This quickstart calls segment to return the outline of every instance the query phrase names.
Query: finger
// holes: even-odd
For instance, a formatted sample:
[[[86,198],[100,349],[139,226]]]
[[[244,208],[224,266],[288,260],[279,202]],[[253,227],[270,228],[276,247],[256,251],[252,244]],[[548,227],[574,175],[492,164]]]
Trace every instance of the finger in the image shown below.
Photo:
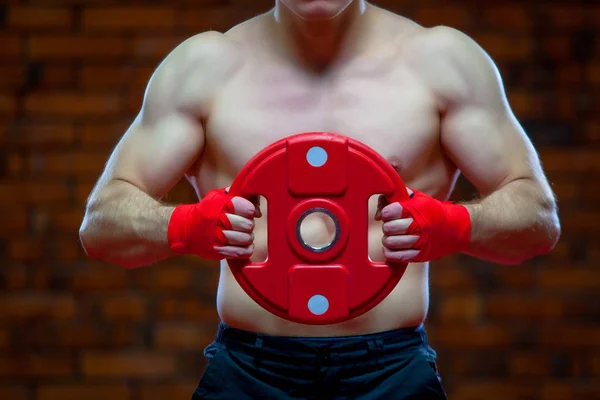
[[[255,214],[255,208],[254,204],[250,201],[244,198],[240,197],[233,197],[231,201],[234,207],[234,213],[248,218],[253,218]]]
[[[223,233],[227,239],[228,244],[236,246],[248,246],[253,243],[254,239],[254,234],[252,233],[241,232],[228,230],[223,230]]]
[[[401,250],[412,249],[414,244],[419,240],[419,236],[409,235],[396,235],[392,236],[383,236],[382,241],[383,245],[388,249],[393,250]]]
[[[252,256],[254,249],[254,244],[245,247],[233,246],[223,246],[215,247],[216,252],[217,251],[226,258],[235,259],[240,259],[249,258]]]
[[[386,222],[392,220],[401,218],[402,214],[403,207],[397,202],[394,202],[384,207],[381,212],[381,217],[382,221]]]
[[[242,232],[252,232],[255,225],[253,220],[251,219],[234,214],[225,214],[228,218],[231,225],[231,229],[230,230]]]
[[[413,221],[413,218],[405,218],[403,219],[397,219],[386,222],[383,224],[382,229],[384,234],[389,236],[394,235],[399,235],[407,233],[409,228]]]
[[[415,258],[419,254],[419,250],[401,250],[397,251],[391,250],[384,248],[384,256],[387,261],[400,262],[409,262]]]

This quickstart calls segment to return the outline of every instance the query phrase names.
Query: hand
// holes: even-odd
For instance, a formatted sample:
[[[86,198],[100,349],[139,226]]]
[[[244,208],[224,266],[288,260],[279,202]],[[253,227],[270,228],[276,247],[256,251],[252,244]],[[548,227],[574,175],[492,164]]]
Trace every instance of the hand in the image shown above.
[[[465,250],[470,243],[470,232],[471,226],[469,213],[466,207],[448,202],[442,202],[423,193],[408,189],[410,200],[385,205],[385,198],[380,198],[379,209],[375,217],[384,221],[382,229],[384,234],[382,240],[386,260],[396,262],[423,262],[435,260],[445,255]]]
[[[240,197],[233,197],[227,194],[227,189],[216,189],[208,192],[197,204],[183,204],[175,207],[168,224],[168,238],[169,246],[175,254],[193,254],[206,259],[220,260],[224,258],[248,258],[253,254],[254,228],[254,217],[262,215],[257,201],[253,202]]]
[[[225,246],[215,246],[215,250],[226,258],[234,259],[237,258],[248,258],[253,254],[254,248],[253,242],[255,237],[253,231],[255,226],[254,219],[262,216],[259,201],[257,197],[250,200],[240,197],[233,197],[231,201],[233,205],[233,213],[224,213],[229,222],[229,229],[224,229],[222,232],[225,237]],[[226,191],[230,190],[227,187]]]
[[[389,204],[383,195],[378,198],[378,209],[374,218],[384,222],[382,227],[383,235],[382,239],[385,260],[399,262],[407,262],[413,259],[418,255],[419,251],[413,248],[414,244],[418,241],[419,237],[418,235],[407,234],[408,229],[414,220],[410,217],[406,218],[402,218],[402,214],[403,208],[399,202]],[[407,188],[408,195],[411,197],[415,194],[411,189]]]

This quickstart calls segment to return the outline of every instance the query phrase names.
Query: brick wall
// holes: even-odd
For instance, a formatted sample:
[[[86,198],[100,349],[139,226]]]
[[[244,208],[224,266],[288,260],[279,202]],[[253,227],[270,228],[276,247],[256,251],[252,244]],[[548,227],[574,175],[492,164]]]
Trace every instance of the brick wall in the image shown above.
[[[84,202],[110,151],[139,107],[145,82],[161,58],[185,36],[207,29],[223,30],[271,5],[270,0],[122,1],[11,1],[0,8],[0,399],[28,400],[113,399],[188,399],[203,368],[202,350],[212,338],[217,320],[213,299],[218,274],[213,265],[200,266],[185,259],[170,260],[154,267],[131,272],[85,259],[76,237]],[[428,325],[431,341],[439,354],[439,365],[452,399],[600,399],[600,209],[600,165],[600,42],[594,39],[600,25],[600,4],[578,2],[388,1],[377,2],[427,25],[444,24],[458,27],[478,40],[495,58],[503,74],[512,106],[538,147],[560,202],[564,234],[554,253],[517,267],[503,267],[463,257],[450,257],[432,267],[432,306]],[[192,190],[182,183],[170,195],[171,201],[193,201]],[[456,197],[468,197],[473,190],[462,180]]]

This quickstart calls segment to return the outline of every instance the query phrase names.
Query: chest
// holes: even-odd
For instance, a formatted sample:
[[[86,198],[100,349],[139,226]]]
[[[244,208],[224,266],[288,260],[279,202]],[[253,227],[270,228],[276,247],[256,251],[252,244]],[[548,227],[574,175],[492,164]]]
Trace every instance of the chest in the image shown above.
[[[406,179],[418,174],[430,160],[430,155],[439,151],[439,115],[433,96],[408,69],[391,65],[368,65],[342,70],[325,78],[316,78],[300,74],[288,68],[251,66],[246,68],[227,84],[215,99],[207,125],[207,136],[214,150],[227,160],[233,175],[255,154],[269,144],[283,137],[297,133],[312,131],[324,131],[338,133],[361,141],[389,160]]]

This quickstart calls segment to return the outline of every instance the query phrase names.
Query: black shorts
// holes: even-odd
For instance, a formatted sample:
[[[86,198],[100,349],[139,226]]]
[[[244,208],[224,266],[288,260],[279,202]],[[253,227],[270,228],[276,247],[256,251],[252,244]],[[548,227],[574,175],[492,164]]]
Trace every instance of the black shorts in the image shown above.
[[[424,326],[406,328],[369,335],[329,338],[295,338],[264,335],[231,328],[221,322],[215,341],[206,348],[205,354],[208,359],[208,365],[191,399],[227,399],[231,400],[268,399],[347,399],[364,400],[447,399],[435,364],[436,354],[428,345]]]

